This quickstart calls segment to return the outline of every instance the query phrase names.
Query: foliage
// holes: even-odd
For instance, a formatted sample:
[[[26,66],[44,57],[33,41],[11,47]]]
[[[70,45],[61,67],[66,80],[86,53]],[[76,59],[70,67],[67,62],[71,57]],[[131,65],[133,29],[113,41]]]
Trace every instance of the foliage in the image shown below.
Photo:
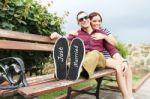
[[[119,52],[122,56],[124,58],[126,58],[129,52],[127,48],[123,42],[119,41],[118,40],[117,47],[117,48]]]
[[[62,36],[64,33],[61,29],[61,24],[63,24],[63,17],[60,17],[55,14],[49,13],[48,12],[46,6],[43,6],[34,0],[0,0],[0,28],[5,29],[22,32],[36,34],[45,35],[49,36],[52,32],[57,32],[61,34]],[[11,56],[16,57],[14,56],[19,57],[23,59],[25,63],[25,66],[31,68],[34,66],[42,66],[43,62],[48,58],[50,54],[49,53],[41,52],[31,52],[19,51],[1,50],[0,53],[0,58],[9,57]],[[52,6],[50,5],[48,4],[48,6]]]
[[[29,52],[25,51],[21,51],[11,50],[12,51],[8,50],[0,50],[0,59],[7,57],[18,57],[22,59],[23,59],[24,63],[25,63],[26,71],[29,71],[31,75],[32,74],[34,73],[39,74],[41,74],[41,70],[39,69],[42,69],[45,62],[45,61],[50,60],[51,60],[50,53],[46,52],[35,52],[27,51]],[[31,72],[32,68],[36,68],[39,70],[32,72],[32,70]]]
[[[36,2],[33,2],[33,0],[3,0],[1,1],[0,2],[0,28],[13,30],[16,31],[26,32],[35,34],[46,35],[50,35],[53,31],[57,32],[61,34],[63,34],[63,32],[61,30],[61,24],[63,23],[63,19],[55,14],[48,13],[47,8],[43,6]]]

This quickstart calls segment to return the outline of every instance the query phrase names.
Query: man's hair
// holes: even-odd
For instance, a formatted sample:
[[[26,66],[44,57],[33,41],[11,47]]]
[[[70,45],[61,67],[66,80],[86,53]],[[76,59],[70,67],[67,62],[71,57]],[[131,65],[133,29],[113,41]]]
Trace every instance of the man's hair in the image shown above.
[[[101,23],[102,21],[102,15],[101,17],[100,13],[96,12],[93,12],[89,14],[90,21],[93,17],[98,16],[101,18]]]
[[[76,18],[78,22],[78,16],[83,13],[87,13],[83,11],[79,11],[81,12],[78,12]]]

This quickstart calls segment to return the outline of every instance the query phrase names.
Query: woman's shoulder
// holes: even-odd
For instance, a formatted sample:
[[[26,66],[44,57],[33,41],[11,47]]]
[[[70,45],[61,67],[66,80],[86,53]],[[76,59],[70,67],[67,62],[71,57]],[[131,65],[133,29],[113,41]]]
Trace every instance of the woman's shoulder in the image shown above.
[[[104,33],[108,35],[111,34],[109,30],[107,28],[101,27],[100,30],[104,32]]]

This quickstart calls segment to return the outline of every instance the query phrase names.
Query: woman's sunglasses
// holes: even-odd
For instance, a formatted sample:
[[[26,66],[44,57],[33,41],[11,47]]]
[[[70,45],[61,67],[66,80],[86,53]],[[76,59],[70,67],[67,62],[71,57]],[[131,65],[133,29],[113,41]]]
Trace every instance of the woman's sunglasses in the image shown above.
[[[80,22],[81,22],[85,19],[86,20],[90,17],[88,16],[84,16],[84,17],[77,20]]]

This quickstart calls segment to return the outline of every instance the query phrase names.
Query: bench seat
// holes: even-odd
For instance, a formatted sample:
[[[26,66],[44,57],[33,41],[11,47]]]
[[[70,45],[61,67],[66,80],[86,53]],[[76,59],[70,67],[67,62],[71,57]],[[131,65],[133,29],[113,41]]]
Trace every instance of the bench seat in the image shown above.
[[[29,86],[40,84],[46,82],[54,80],[54,74],[47,74],[49,75],[45,75],[32,77],[27,78],[27,83],[28,81]],[[13,89],[15,90],[0,90],[0,96],[5,97],[14,95],[18,94],[17,89]]]
[[[90,80],[102,77],[110,74],[115,73],[115,70],[111,69],[106,69],[102,70],[95,72],[93,76],[89,79],[88,80],[83,78],[79,78],[81,79],[75,81],[63,80],[56,80],[53,78],[51,78],[51,80],[41,83],[38,84],[38,83],[31,85],[30,85],[27,87],[23,87],[18,89],[17,92],[22,95],[26,97],[27,98],[29,98],[42,95],[46,93],[49,93],[54,91],[61,90],[65,88],[67,88],[80,83]]]

